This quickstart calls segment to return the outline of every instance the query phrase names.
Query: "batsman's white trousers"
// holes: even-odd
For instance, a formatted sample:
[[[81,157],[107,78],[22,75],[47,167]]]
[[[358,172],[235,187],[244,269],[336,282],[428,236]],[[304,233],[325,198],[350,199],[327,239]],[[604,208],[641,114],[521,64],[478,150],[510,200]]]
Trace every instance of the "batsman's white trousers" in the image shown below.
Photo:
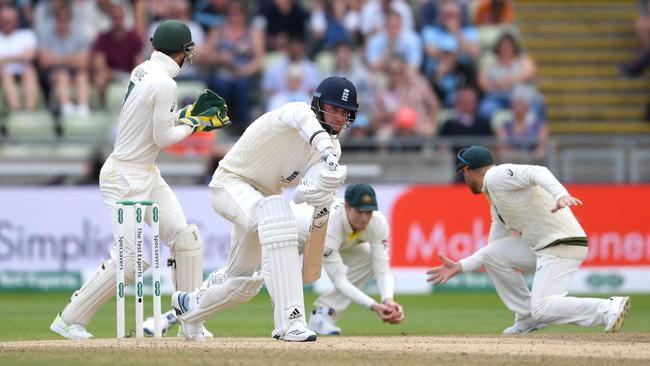
[[[343,261],[347,268],[346,275],[349,282],[357,288],[362,289],[373,275],[372,258],[370,244],[365,242],[343,250],[339,252]],[[328,307],[334,310],[333,319],[337,320],[342,312],[350,305],[351,300],[335,288],[315,299],[314,306],[321,306]]]
[[[534,253],[519,237],[512,237],[489,243],[485,249],[483,259],[488,273],[494,284],[498,294],[506,306],[516,314],[516,320],[527,322],[533,321],[550,324],[574,324],[584,326],[591,326],[605,323],[604,314],[609,303],[604,299],[567,297],[568,289],[575,273],[584,259],[561,258],[554,255],[539,253]],[[519,270],[526,272],[535,272],[532,288],[528,289]]]

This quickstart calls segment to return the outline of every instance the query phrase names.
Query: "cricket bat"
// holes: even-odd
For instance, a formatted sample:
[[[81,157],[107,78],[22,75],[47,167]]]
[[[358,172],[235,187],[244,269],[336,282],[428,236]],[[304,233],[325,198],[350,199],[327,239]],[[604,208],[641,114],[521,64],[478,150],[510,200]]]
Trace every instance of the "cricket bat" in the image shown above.
[[[303,254],[303,270],[302,274],[303,284],[308,284],[320,279],[323,260],[324,245],[326,237],[330,212],[329,205],[315,207],[309,232],[310,232]]]

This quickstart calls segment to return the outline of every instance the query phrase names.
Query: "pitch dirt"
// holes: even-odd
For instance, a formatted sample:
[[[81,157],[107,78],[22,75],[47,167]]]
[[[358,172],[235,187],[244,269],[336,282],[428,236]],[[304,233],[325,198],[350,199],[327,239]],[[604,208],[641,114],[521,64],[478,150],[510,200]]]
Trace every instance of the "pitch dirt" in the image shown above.
[[[543,334],[520,336],[433,336],[365,337],[322,337],[315,343],[291,343],[276,341],[269,338],[221,338],[209,339],[205,343],[185,342],[174,338],[135,340],[100,339],[88,341],[29,341],[0,343],[0,359],[3,365],[18,364],[44,364],[75,365],[79,364],[162,365],[279,365],[396,365],[400,366],[445,364],[462,365],[534,365],[538,364],[592,366],[620,363],[627,365],[650,365],[650,333],[623,333],[617,334]]]

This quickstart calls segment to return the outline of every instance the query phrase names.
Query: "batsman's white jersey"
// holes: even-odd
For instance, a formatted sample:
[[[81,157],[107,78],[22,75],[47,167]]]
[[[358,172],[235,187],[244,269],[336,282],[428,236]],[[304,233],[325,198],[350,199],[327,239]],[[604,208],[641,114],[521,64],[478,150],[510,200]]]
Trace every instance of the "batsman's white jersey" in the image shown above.
[[[177,287],[188,291],[200,286],[202,279],[202,246],[195,226],[187,224],[183,211],[176,197],[161,175],[154,163],[161,149],[171,145],[190,135],[192,129],[187,126],[176,126],[176,83],[173,79],[180,71],[179,65],[165,54],[154,51],[150,59],[136,67],[132,72],[120,115],[114,150],[102,167],[100,174],[100,188],[104,201],[108,207],[114,235],[118,233],[116,205],[119,200],[152,200],[158,203],[160,218],[160,238],[171,248],[177,260],[177,269],[172,270]],[[61,316],[65,323],[86,325],[99,307],[115,294],[115,243],[113,243],[111,258],[102,264],[95,275],[78,291],[74,294],[72,300],[62,312]],[[127,282],[133,280],[135,246],[134,237],[134,220],[125,220],[125,269]],[[151,209],[146,209],[145,222],[151,223]],[[145,270],[148,265],[145,261]]]
[[[539,166],[508,164],[491,167],[485,174],[483,190],[491,204],[492,223],[487,245],[469,257],[459,260],[463,272],[474,271],[485,265],[499,295],[507,307],[516,314],[516,322],[528,326],[536,323],[555,324],[575,324],[585,326],[604,324],[609,301],[600,299],[567,297],[568,288],[575,273],[587,254],[587,237],[568,206],[552,214],[558,199],[570,194],[547,168]],[[535,273],[534,281],[530,292],[518,269]]]
[[[361,290],[371,277],[375,276],[382,301],[388,298],[393,298],[394,292],[394,282],[389,263],[389,227],[385,216],[379,211],[374,211],[372,217],[365,230],[355,232],[350,225],[346,212],[343,199],[337,198],[332,204],[325,245],[323,267],[335,288],[331,291],[319,297],[315,302],[315,306],[325,306],[334,310],[336,318],[352,301],[369,309],[376,301]],[[292,210],[297,219],[298,224],[299,242],[302,249],[308,238],[313,207],[305,204],[292,205]]]
[[[220,163],[213,176],[210,187],[215,187],[219,185],[220,176],[232,174],[249,183],[266,196],[280,194],[283,188],[296,186],[311,166],[319,162],[321,158],[321,153],[309,143],[312,136],[305,136],[301,128],[305,124],[318,124],[315,116],[309,105],[297,102],[286,104],[265,114],[252,123]],[[334,138],[328,138],[335,154],[340,157],[341,150],[339,141]]]

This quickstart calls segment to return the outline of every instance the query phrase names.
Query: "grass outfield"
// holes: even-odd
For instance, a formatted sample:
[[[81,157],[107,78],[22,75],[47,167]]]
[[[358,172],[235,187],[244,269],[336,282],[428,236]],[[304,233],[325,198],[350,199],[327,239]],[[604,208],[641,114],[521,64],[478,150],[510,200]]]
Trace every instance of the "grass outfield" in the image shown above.
[[[453,335],[496,334],[513,323],[513,318],[494,293],[437,293],[429,296],[398,296],[397,300],[404,306],[406,318],[402,324],[394,326],[382,324],[373,313],[353,303],[338,323],[346,336],[433,335]],[[0,329],[0,341],[43,340],[61,338],[49,331],[49,326],[57,312],[61,310],[69,298],[70,293],[0,293],[0,310],[3,325]],[[207,321],[205,326],[218,337],[269,337],[272,329],[272,313],[268,295],[262,293],[249,302],[236,306]],[[631,303],[631,310],[623,328],[624,333],[650,333],[650,295],[633,295]],[[109,302],[95,316],[88,329],[97,338],[110,338],[115,336],[115,302]],[[549,327],[539,333],[594,332],[602,332],[602,327],[586,328],[565,325]],[[127,296],[127,331],[134,328],[133,296]],[[152,313],[150,298],[145,298],[145,317]],[[306,293],[306,303],[309,310],[316,295]],[[169,296],[164,296],[163,310],[169,307]],[[175,330],[170,334],[175,336]]]

